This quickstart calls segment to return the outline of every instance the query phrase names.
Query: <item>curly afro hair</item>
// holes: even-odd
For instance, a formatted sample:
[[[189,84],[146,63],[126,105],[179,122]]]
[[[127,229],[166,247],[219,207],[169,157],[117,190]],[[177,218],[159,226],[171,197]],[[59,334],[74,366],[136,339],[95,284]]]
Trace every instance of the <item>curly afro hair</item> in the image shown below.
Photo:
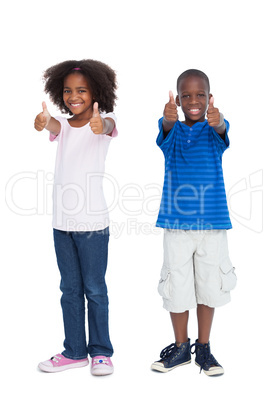
[[[62,62],[51,67],[46,70],[43,75],[43,79],[45,83],[45,87],[44,89],[45,93],[49,94],[51,100],[59,109],[63,113],[72,114],[63,101],[63,90],[64,80],[66,76],[72,73],[79,73],[83,74],[87,81],[93,97],[94,101],[98,102],[99,108],[102,112],[113,112],[115,101],[117,98],[115,93],[117,86],[115,72],[107,65],[99,61],[89,59],[85,59],[80,61],[72,60]]]

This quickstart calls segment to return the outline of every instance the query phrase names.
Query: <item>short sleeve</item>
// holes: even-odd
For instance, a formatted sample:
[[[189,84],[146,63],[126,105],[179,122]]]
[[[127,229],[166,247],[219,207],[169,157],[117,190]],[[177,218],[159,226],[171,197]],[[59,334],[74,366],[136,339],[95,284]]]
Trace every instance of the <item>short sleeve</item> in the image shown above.
[[[167,154],[170,147],[173,142],[173,140],[175,133],[175,129],[176,125],[175,123],[172,129],[171,129],[165,138],[164,137],[164,133],[163,126],[162,121],[163,123],[163,117],[159,119],[158,124],[159,128],[159,132],[158,136],[156,140],[156,143],[160,148],[164,154],[165,155]]]
[[[216,129],[212,129],[214,136],[215,141],[216,139],[218,150],[222,153],[229,147],[230,143],[229,137],[228,134],[230,126],[229,122],[228,121],[224,119],[224,120],[226,127],[225,137],[224,139],[214,130]]]

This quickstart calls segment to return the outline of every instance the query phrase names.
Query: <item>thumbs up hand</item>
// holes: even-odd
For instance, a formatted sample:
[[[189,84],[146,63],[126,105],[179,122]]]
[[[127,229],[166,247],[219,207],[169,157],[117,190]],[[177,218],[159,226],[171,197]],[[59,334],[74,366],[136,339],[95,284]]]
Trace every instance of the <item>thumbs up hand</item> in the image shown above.
[[[165,105],[164,112],[164,119],[167,121],[171,122],[175,122],[178,120],[177,105],[176,105],[172,91],[169,91],[169,102]]]
[[[219,126],[221,122],[220,119],[220,114],[219,109],[214,107],[214,98],[215,97],[211,96],[208,107],[207,112],[207,117],[208,123],[211,127],[215,127]]]
[[[103,132],[103,120],[100,115],[98,107],[98,102],[95,102],[93,105],[93,112],[92,117],[89,121],[91,129],[92,130],[94,134],[102,134]]]
[[[34,126],[37,131],[42,131],[48,125],[51,118],[51,117],[50,113],[49,113],[45,102],[42,102],[42,105],[43,111],[37,115],[35,119]]]

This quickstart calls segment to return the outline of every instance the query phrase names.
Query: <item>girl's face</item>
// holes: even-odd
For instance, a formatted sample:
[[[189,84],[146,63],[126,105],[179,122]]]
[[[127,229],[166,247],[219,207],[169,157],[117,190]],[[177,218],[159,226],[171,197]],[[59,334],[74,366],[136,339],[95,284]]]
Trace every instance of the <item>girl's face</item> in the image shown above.
[[[64,81],[63,96],[63,100],[65,104],[72,113],[76,116],[82,119],[89,119],[92,117],[93,109],[92,101],[93,99],[88,83],[84,76],[80,73],[74,72],[65,77]]]

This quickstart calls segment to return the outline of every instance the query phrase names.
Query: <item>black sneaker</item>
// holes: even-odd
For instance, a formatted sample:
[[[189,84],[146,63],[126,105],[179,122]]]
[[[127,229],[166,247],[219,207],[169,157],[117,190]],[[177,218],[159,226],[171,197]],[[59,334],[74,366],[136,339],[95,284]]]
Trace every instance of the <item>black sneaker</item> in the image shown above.
[[[223,368],[217,361],[211,353],[210,348],[210,343],[204,344],[199,343],[197,339],[195,344],[191,345],[191,350],[194,346],[196,348],[193,352],[191,351],[192,354],[196,353],[196,357],[195,361],[196,365],[200,367],[200,374],[202,370],[203,370],[206,375],[211,376],[218,376],[224,374],[224,370]]]
[[[191,363],[190,343],[190,339],[188,339],[188,342],[182,343],[178,346],[174,343],[162,350],[160,356],[160,360],[155,362],[151,365],[151,369],[162,372],[167,372],[179,366]]]

